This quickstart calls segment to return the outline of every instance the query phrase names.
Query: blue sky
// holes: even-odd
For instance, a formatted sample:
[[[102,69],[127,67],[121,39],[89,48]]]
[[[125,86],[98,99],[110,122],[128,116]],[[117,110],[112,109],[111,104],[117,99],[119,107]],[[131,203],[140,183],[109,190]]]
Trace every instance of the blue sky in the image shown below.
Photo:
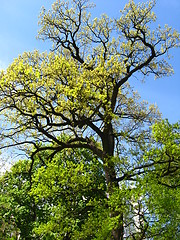
[[[41,7],[44,6],[49,9],[54,0],[0,0],[0,69],[7,67],[17,56],[25,51],[31,51],[35,49],[42,51],[48,50],[50,45],[41,41],[36,39],[38,28],[38,17]],[[139,92],[143,99],[147,100],[151,103],[156,103],[162,113],[164,118],[168,118],[172,122],[180,121],[180,48],[172,51],[173,58],[170,61],[174,68],[175,74],[171,77],[154,80],[153,77],[149,77],[146,82],[142,84],[140,81],[134,80],[133,84]],[[154,10],[157,16],[157,24],[163,25],[166,24],[176,29],[180,32],[180,0],[158,0]],[[119,17],[119,11],[127,2],[127,0],[95,0],[96,7],[93,14],[98,16],[102,13],[106,13],[112,16]],[[136,2],[142,1],[135,1]]]

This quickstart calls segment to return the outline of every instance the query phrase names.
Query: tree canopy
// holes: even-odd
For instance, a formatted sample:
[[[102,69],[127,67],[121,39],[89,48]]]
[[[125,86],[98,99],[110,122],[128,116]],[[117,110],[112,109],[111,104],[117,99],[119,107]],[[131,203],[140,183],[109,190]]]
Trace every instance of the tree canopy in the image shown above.
[[[163,28],[159,26],[153,29],[156,19],[153,9],[155,1],[137,4],[132,0],[127,3],[118,18],[110,18],[104,14],[100,17],[92,19],[90,12],[93,5],[87,0],[74,0],[70,1],[57,1],[52,5],[52,9],[48,11],[43,9],[40,16],[40,22],[39,38],[43,40],[52,40],[54,50],[48,53],[26,52],[18,57],[7,69],[0,74],[0,111],[2,123],[0,127],[1,149],[15,146],[24,151],[31,156],[32,162],[29,172],[33,170],[34,159],[44,153],[47,160],[51,162],[61,151],[74,149],[85,149],[101,162],[106,185],[107,205],[105,214],[109,221],[109,231],[105,238],[118,240],[127,235],[125,226],[132,225],[126,222],[126,204],[124,199],[128,198],[126,191],[126,186],[131,186],[133,182],[140,182],[143,175],[147,172],[158,175],[158,170],[161,177],[158,181],[166,185],[170,185],[165,178],[178,170],[178,157],[166,152],[154,150],[153,158],[144,157],[144,153],[149,151],[153,144],[150,126],[160,120],[160,115],[156,107],[140,100],[139,94],[130,86],[129,81],[132,77],[145,78],[150,74],[157,78],[171,75],[174,71],[168,61],[170,49],[180,46],[180,37],[178,32],[167,25]],[[145,218],[141,216],[143,220],[142,229],[139,224],[140,232],[131,234],[131,239],[143,239],[146,229],[144,224]],[[103,239],[99,234],[96,239]]]

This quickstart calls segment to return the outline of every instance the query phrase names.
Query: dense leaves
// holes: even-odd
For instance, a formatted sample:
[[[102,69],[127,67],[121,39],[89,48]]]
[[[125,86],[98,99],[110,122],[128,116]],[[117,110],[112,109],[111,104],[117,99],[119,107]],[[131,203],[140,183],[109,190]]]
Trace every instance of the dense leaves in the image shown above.
[[[40,159],[36,159],[31,174],[31,179],[29,173],[30,165],[30,161],[19,161],[12,167],[10,172],[6,172],[1,178],[1,192],[0,196],[1,216],[1,229],[0,233],[3,239],[10,237],[15,240],[18,235],[22,239],[110,239],[112,230],[118,223],[120,215],[112,217],[111,214],[113,208],[117,212],[123,212],[124,218],[123,222],[124,228],[124,239],[178,239],[180,234],[178,222],[180,215],[179,170],[179,145],[180,135],[178,123],[172,125],[166,120],[153,126],[152,145],[148,150],[144,149],[143,157],[149,165],[143,173],[136,177],[136,181],[129,182],[125,179],[121,181],[121,185],[110,196],[107,191],[107,186],[105,181],[102,163],[87,150],[78,150],[74,151],[70,150],[61,152],[51,161],[47,161],[46,154],[41,154]],[[159,168],[158,161],[163,161],[164,165]],[[173,174],[165,174],[168,171]],[[150,164],[152,160],[155,164]],[[169,161],[173,165],[169,166]],[[119,162],[116,158],[116,164]]]
[[[29,174],[28,172],[30,164],[28,161],[20,161],[12,167],[10,172],[6,172],[1,178],[0,189],[0,209],[1,223],[2,225],[0,233],[2,239],[16,239],[20,233],[22,239],[32,239],[31,233],[35,219],[35,214],[34,203],[33,198],[29,196],[30,187]]]
[[[38,236],[44,239],[65,239],[82,230],[82,226],[88,218],[88,214],[92,214],[98,203],[101,210],[104,203],[105,206],[106,192],[106,188],[105,181],[102,170],[102,164],[88,152],[83,150],[81,151],[75,151],[63,152],[56,157],[53,161],[48,163],[44,166],[36,159],[33,170],[33,178],[32,182],[29,175],[30,165],[30,161],[19,161],[12,167],[10,172],[6,172],[1,178],[1,192],[0,199],[2,223],[1,233],[4,239],[8,239],[8,236],[20,235],[22,239],[39,239]]]
[[[44,167],[39,168],[35,174],[33,180],[33,186],[31,192],[35,197],[37,203],[40,201],[47,205],[50,214],[46,222],[41,224],[35,231],[42,236],[46,236],[54,234],[55,239],[64,239],[68,238],[75,239],[76,232],[82,232],[82,225],[88,220],[88,215],[93,213],[95,210],[96,204],[100,204],[101,207],[106,198],[105,190],[106,190],[105,180],[103,176],[102,164],[98,162],[97,157],[96,159],[88,152],[83,150],[81,151],[78,150],[73,152],[71,150],[57,155],[55,159]]]

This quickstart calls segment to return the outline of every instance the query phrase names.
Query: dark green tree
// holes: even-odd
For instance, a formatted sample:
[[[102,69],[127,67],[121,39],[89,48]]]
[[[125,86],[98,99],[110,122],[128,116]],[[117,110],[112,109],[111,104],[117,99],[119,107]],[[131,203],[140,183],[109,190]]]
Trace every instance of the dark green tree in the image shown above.
[[[19,161],[13,165],[11,169],[1,176],[0,183],[0,212],[1,218],[0,216],[2,226],[0,234],[2,235],[2,239],[6,240],[9,239],[19,239],[18,237],[25,240],[36,239],[33,236],[32,230],[37,219],[37,215],[39,221],[42,221],[45,216],[45,212],[42,206],[40,207],[35,205],[34,197],[29,195],[31,186],[29,170],[31,165],[31,162],[27,160],[20,161]],[[36,161],[36,167],[38,166]]]

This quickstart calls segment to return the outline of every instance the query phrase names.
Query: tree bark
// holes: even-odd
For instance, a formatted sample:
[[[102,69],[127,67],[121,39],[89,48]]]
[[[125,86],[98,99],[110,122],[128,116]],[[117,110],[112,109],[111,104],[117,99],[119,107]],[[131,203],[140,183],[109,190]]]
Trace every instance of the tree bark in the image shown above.
[[[107,124],[105,128],[103,133],[104,133],[102,141],[103,143],[103,148],[104,156],[105,156],[103,160],[104,160],[104,169],[106,182],[107,182],[109,198],[113,193],[115,189],[119,189],[119,185],[117,181],[116,180],[116,174],[115,167],[112,157],[113,159],[114,153],[114,146],[115,146],[114,142],[115,142],[113,133],[113,129],[112,124]],[[112,230],[112,240],[123,240],[123,231],[124,233],[123,224],[123,213],[121,212],[116,211],[112,211],[110,214],[112,218],[120,215],[119,220],[117,227]]]

